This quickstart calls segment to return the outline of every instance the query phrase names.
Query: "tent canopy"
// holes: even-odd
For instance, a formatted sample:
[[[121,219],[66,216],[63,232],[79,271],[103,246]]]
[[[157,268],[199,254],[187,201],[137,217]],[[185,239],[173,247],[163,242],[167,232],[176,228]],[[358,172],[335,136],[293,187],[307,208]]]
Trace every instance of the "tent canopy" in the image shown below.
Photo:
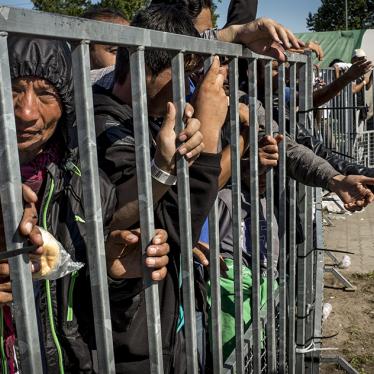
[[[345,62],[350,62],[354,49],[360,48],[363,36],[366,30],[352,30],[348,31],[319,32],[303,33],[296,34],[303,42],[312,41],[319,42],[325,54],[325,59],[321,62],[314,58],[314,63],[319,64],[321,68],[326,68],[332,60],[339,59]]]

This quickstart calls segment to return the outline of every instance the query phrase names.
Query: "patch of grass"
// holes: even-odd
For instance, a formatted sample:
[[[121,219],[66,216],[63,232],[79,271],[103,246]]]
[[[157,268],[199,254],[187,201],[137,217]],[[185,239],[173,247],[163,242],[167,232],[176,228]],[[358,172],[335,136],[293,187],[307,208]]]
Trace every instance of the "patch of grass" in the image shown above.
[[[370,354],[365,354],[361,355],[355,355],[350,357],[350,361],[351,365],[356,369],[359,370],[360,374],[368,374],[364,368],[362,367],[371,365],[370,366],[374,365],[374,355]]]
[[[356,279],[369,280],[374,280],[374,271],[367,273],[354,273],[353,272],[352,277]]]
[[[351,335],[352,338],[360,338],[362,336],[362,332],[360,328],[357,326],[353,325],[347,328],[347,332]]]

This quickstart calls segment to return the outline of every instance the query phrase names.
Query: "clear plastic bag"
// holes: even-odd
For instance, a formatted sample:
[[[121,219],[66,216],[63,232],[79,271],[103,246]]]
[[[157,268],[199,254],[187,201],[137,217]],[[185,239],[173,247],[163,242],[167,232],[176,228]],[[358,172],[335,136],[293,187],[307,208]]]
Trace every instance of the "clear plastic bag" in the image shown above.
[[[30,254],[31,261],[40,263],[40,270],[33,274],[33,280],[39,280],[44,279],[51,280],[55,280],[63,277],[68,274],[80,269],[85,265],[82,263],[73,261],[70,255],[64,248],[61,243],[56,240],[49,232],[41,228],[39,228],[41,232],[44,244],[43,245],[44,251],[43,255]]]

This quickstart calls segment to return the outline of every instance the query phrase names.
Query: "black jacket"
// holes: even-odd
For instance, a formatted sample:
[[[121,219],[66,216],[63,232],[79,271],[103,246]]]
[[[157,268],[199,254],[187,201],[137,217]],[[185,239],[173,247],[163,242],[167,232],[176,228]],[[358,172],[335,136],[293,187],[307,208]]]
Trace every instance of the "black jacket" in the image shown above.
[[[82,183],[79,170],[79,159],[76,144],[77,136],[75,122],[72,70],[70,49],[66,42],[13,36],[8,38],[10,69],[12,80],[27,76],[48,80],[55,87],[61,100],[63,114],[57,125],[55,133],[50,141],[59,144],[63,154],[58,163],[50,163],[47,167],[47,172],[39,198],[41,202],[39,213],[39,225],[51,233],[71,255],[73,259],[87,263],[86,252],[86,230],[84,222],[85,218],[82,199]],[[59,360],[64,367],[65,373],[93,373],[91,351],[95,346],[92,319],[91,295],[87,264],[78,273],[66,276],[56,281],[40,281],[34,282],[39,331],[41,338],[41,344],[44,372],[50,374],[60,373]],[[116,205],[116,197],[114,187],[103,173],[100,173],[100,180],[103,220],[104,224],[109,224]]]
[[[99,87],[94,87],[95,123],[100,167],[105,171],[115,185],[120,185],[136,174],[135,146],[132,113],[132,109],[121,102],[109,92]],[[165,280],[159,283],[163,350],[165,372],[183,373],[185,358],[180,356],[180,341],[176,339],[177,319],[179,312],[180,295],[179,284],[180,256],[180,241],[178,211],[177,186],[173,186],[155,206],[155,227],[164,229],[168,232],[170,248],[168,274]],[[144,301],[144,292],[139,292],[142,288],[140,279],[135,292],[131,292],[130,287],[125,283],[123,287],[119,287],[111,296],[111,308],[115,349],[116,368],[118,373],[149,373],[149,364],[145,306]],[[202,154],[190,168],[191,213],[192,221],[192,242],[196,244],[203,224],[217,195],[218,189],[218,178],[220,171],[220,155]],[[151,158],[155,152],[155,139],[159,130],[159,121],[149,119]],[[133,314],[128,314],[126,320],[118,317],[127,312],[123,305],[127,306],[133,310]],[[122,306],[113,302],[114,299],[122,300]]]
[[[78,272],[64,277],[56,281],[43,281],[35,282],[37,308],[42,338],[44,366],[48,373],[59,373],[58,354],[58,344],[62,350],[65,373],[93,373],[91,357],[91,351],[95,346],[90,286],[86,253],[86,230],[84,222],[85,218],[82,199],[82,183],[81,178],[72,168],[72,158],[67,158],[60,165],[50,164],[48,168],[48,175],[41,207],[39,214],[39,225],[49,231],[64,247],[71,255],[74,260],[83,262],[87,264]],[[100,187],[102,202],[103,222],[108,225],[115,209],[116,199],[114,187],[107,179],[105,175],[101,173],[100,180]],[[53,338],[49,307],[52,311],[57,341]],[[74,312],[68,320],[68,311],[71,307]]]
[[[227,27],[233,25],[238,25],[248,23],[253,21],[256,19],[258,3],[258,0],[231,0],[229,5],[226,25],[223,27]]]

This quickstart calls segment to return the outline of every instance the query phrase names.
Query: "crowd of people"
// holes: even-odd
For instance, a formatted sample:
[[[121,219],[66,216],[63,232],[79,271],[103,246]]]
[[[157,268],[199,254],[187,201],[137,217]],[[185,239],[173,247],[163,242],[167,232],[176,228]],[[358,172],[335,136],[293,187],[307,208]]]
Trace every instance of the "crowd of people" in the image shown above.
[[[130,51],[126,48],[91,44],[90,49],[101,202],[104,227],[107,270],[116,373],[148,373],[150,369],[146,311],[143,281],[143,267],[148,268],[152,279],[159,284],[163,360],[165,373],[186,373],[185,338],[181,290],[178,194],[175,161],[177,157],[185,157],[189,166],[192,234],[194,265],[199,370],[202,374],[212,369],[209,332],[210,310],[208,263],[207,217],[217,196],[219,203],[222,305],[223,345],[224,360],[235,346],[235,326],[232,215],[230,141],[228,128],[227,65],[216,56],[205,74],[198,56],[190,55],[185,58],[186,93],[187,101],[184,112],[184,129],[179,133],[175,132],[176,108],[172,101],[171,55],[165,51],[150,49],[145,51],[146,80],[153,199],[156,231],[143,259],[140,244],[139,213],[130,69]],[[49,231],[78,262],[87,263],[85,218],[75,116],[71,52],[67,42],[16,35],[8,37],[9,59],[24,203],[24,214],[18,232],[38,248],[30,256],[31,272],[39,273],[44,247],[39,227]],[[302,125],[298,122],[296,140],[286,135],[267,135],[265,131],[264,88],[264,65],[258,62],[258,84],[257,120],[249,117],[246,67],[241,65],[239,101],[241,169],[242,173],[241,226],[243,262],[244,321],[247,327],[251,320],[251,226],[249,155],[249,127],[258,124],[259,187],[260,191],[261,268],[263,272],[270,266],[277,270],[278,247],[274,246],[274,264],[266,263],[266,226],[264,177],[271,168],[277,168],[280,142],[286,143],[287,176],[301,183],[335,192],[349,211],[358,211],[373,201],[374,171],[340,158],[329,150]],[[211,0],[177,0],[171,3],[156,0],[136,14],[130,22],[117,10],[97,9],[85,13],[86,18],[136,27],[242,44],[255,52],[273,57],[274,97],[277,92],[278,61],[286,61],[285,51],[303,52],[309,48],[323,59],[323,52],[315,42],[305,45],[290,31],[275,21],[265,18],[256,19],[257,1],[231,0],[227,25],[221,30],[213,28]],[[39,280],[33,282],[43,362],[44,373],[95,373],[95,339],[89,274],[86,266],[57,280]],[[0,262],[0,302],[3,320],[2,359],[7,371],[12,374],[20,370],[16,336],[17,327],[12,319],[12,293],[8,262]],[[349,70],[332,83],[313,92],[313,107],[321,106],[340,92],[345,85],[372,70],[371,63],[359,57]],[[261,281],[261,301],[266,302],[266,276]],[[303,227],[297,224],[297,242],[304,242]],[[0,250],[5,248],[5,238],[0,235]],[[278,134],[278,124],[273,121],[273,131]],[[274,101],[275,113],[279,109]]]

